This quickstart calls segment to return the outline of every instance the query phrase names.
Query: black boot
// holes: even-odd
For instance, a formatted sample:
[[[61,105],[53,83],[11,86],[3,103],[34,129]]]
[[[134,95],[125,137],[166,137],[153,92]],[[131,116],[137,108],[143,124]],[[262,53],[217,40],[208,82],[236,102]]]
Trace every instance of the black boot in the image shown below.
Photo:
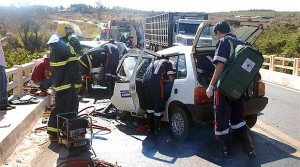
[[[245,131],[239,134],[239,135],[242,145],[244,153],[248,155],[249,159],[254,159],[256,158],[256,154],[253,148],[253,146],[251,138],[249,134],[249,131]]]
[[[146,118],[148,128],[148,132],[150,133],[154,132],[154,122],[153,121],[154,117],[153,113],[147,113],[147,120]]]
[[[227,140],[223,140],[219,141],[219,146],[221,151],[221,155],[224,157],[229,157],[230,153],[231,155],[230,144],[229,139],[225,139]]]
[[[154,133],[157,135],[160,131],[161,129],[161,116],[154,116],[154,125],[155,129]]]
[[[232,159],[231,158],[230,142],[230,139],[224,139],[222,140],[218,140],[219,147],[220,149],[221,155],[213,157],[212,158],[214,161],[219,162],[226,163],[230,163]]]

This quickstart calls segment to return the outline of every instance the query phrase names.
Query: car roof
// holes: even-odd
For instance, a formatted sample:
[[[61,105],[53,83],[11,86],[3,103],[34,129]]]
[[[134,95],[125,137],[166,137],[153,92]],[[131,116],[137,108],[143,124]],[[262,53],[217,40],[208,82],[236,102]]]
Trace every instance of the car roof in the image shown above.
[[[99,47],[102,43],[103,42],[105,41],[80,41],[80,44],[84,46],[86,46],[92,48]]]
[[[170,56],[177,55],[182,52],[189,51],[193,50],[192,49],[192,46],[173,46],[168,48],[155,52],[158,53],[156,54]]]
[[[101,46],[109,42],[107,41],[80,41],[80,43],[81,45],[86,46],[92,48]],[[126,47],[126,44],[122,42],[116,41],[115,40],[115,44],[121,44],[121,43],[125,45]]]

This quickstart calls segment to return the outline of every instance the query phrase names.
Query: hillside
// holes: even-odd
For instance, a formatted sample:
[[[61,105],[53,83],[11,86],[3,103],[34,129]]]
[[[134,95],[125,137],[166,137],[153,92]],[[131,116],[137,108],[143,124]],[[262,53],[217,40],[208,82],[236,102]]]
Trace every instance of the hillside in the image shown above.
[[[119,20],[123,19],[141,21],[145,21],[146,17],[160,14],[164,12],[144,11],[120,8],[108,9],[102,6],[96,8],[79,5],[75,5],[65,10],[60,10],[57,8],[53,8],[42,6],[24,7],[20,8],[12,7],[0,7],[0,22],[3,22],[6,30],[14,33],[14,39],[10,41],[8,45],[4,46],[5,51],[8,56],[7,60],[8,68],[16,64],[22,64],[42,56],[44,52],[48,49],[47,42],[49,38],[56,30],[56,23],[53,21],[61,20],[65,20],[73,22],[79,26],[82,32],[85,37],[94,39],[99,33],[99,28],[93,23],[106,23],[110,20]],[[227,12],[209,13],[209,20],[221,20],[228,17],[239,16],[259,16],[273,19],[273,25],[262,34],[254,44],[265,54],[273,54],[288,57],[300,57],[300,33],[299,29],[300,25],[300,12],[278,12],[270,10],[250,10],[248,11],[237,11]]]

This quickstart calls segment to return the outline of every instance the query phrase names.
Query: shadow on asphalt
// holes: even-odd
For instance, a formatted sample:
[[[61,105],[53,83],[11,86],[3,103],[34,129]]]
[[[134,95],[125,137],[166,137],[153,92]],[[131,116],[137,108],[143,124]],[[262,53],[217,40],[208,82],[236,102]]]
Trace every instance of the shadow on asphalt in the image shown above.
[[[167,123],[163,123],[162,129],[159,135],[150,135],[145,132],[142,133],[135,130],[135,129],[123,124],[117,124],[116,127],[121,131],[127,135],[140,136],[139,138],[145,138],[142,140],[142,154],[148,158],[170,164],[175,164],[178,159],[196,156],[218,166],[235,166],[258,167],[267,164],[276,162],[276,165],[280,163],[279,161],[283,159],[291,158],[291,160],[296,162],[300,160],[298,157],[290,155],[297,151],[297,150],[284,143],[275,140],[261,134],[255,132],[251,132],[253,143],[258,157],[254,160],[249,160],[247,155],[243,153],[242,147],[238,137],[232,132],[232,141],[231,148],[232,152],[231,161],[229,162],[216,161],[211,157],[219,157],[219,150],[217,141],[215,140],[213,127],[208,125],[198,125],[190,129],[190,134],[187,140],[183,142],[179,142],[172,137],[169,127]],[[284,151],[276,146],[285,147],[288,152]],[[286,166],[284,160],[282,166]]]

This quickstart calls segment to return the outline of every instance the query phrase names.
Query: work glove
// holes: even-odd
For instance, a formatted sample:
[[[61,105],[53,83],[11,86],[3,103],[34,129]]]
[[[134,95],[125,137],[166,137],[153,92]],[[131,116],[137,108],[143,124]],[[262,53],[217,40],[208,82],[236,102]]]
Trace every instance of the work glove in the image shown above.
[[[210,98],[213,94],[214,88],[214,86],[210,85],[209,86],[206,91],[206,95]]]

